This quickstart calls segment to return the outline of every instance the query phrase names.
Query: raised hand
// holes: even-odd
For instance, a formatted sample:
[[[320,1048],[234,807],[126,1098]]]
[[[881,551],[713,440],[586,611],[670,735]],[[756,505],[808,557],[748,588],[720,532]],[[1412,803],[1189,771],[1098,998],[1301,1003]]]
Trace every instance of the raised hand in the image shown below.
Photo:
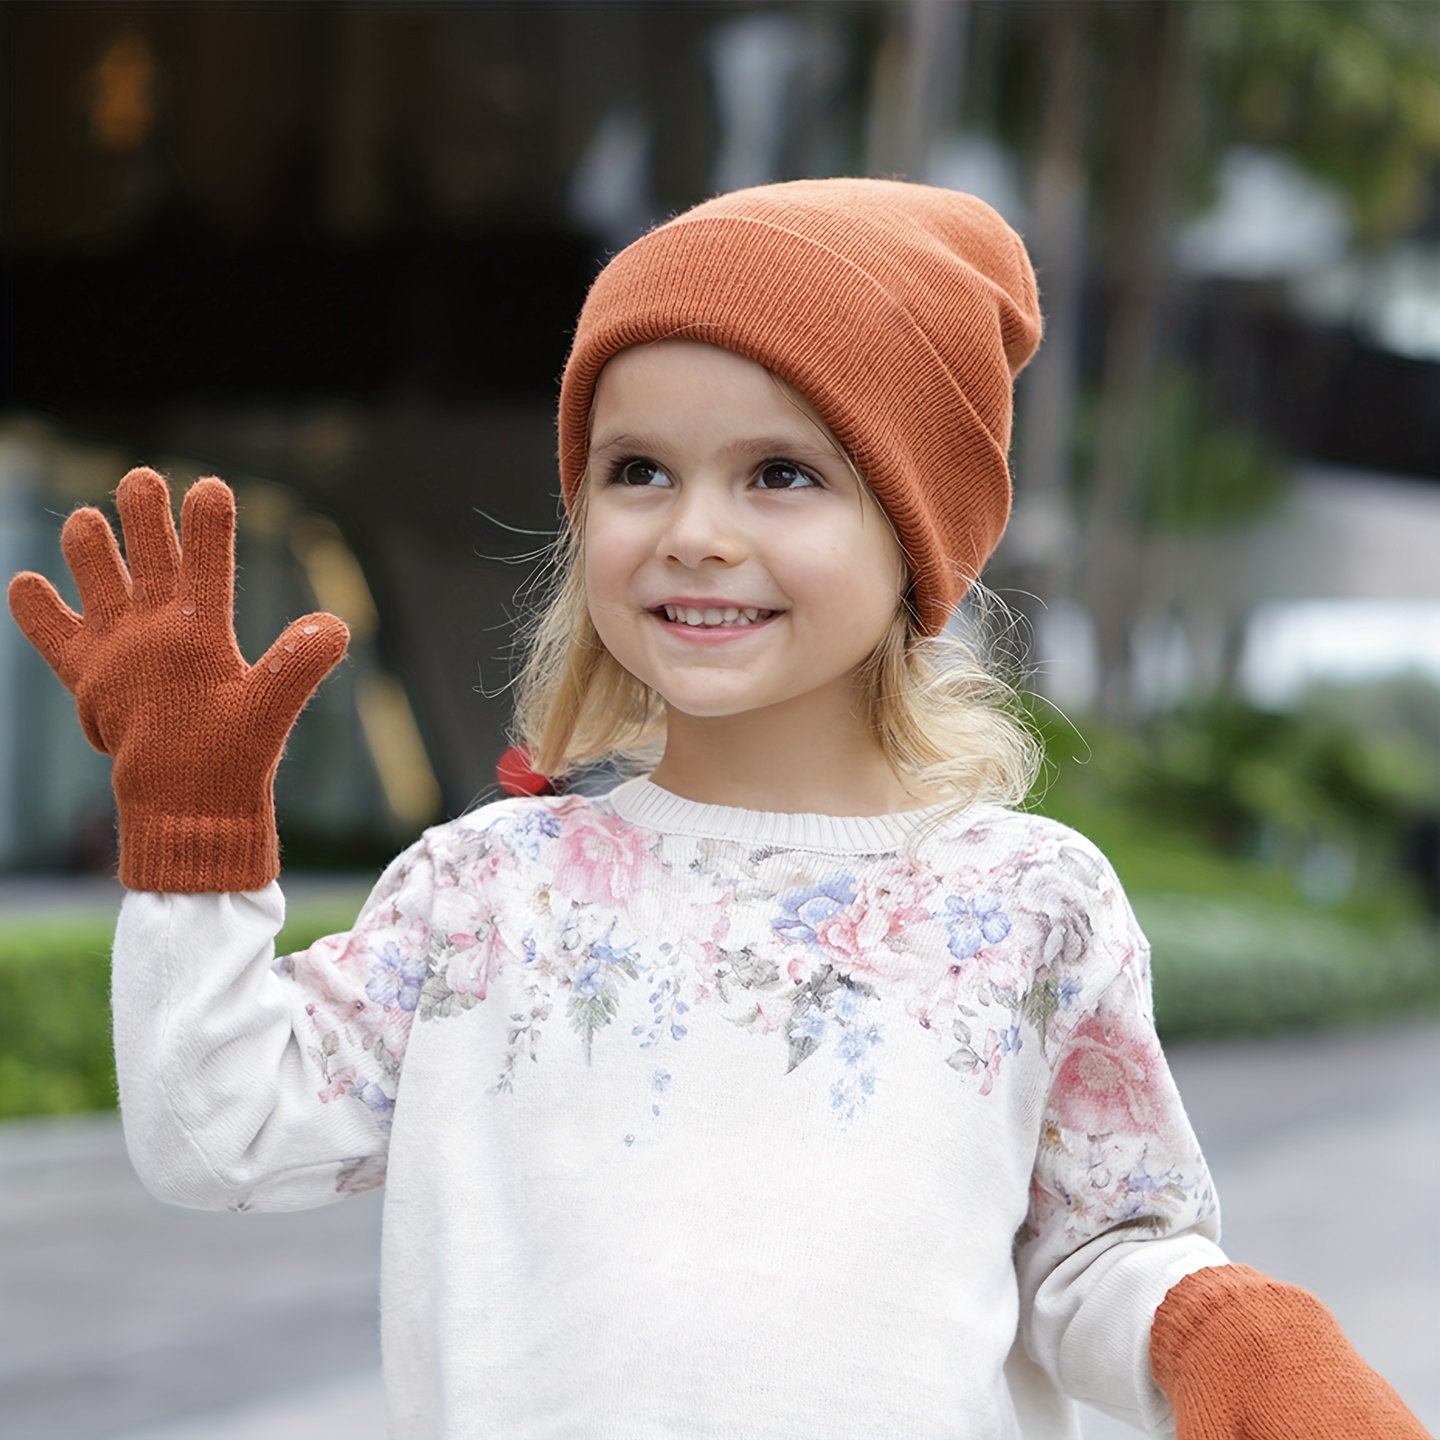
[[[116,493],[129,567],[103,514],[90,506],[72,513],[62,531],[62,549],[79,591],[83,614],[69,608],[46,578],[26,571],[9,585],[10,607],[21,630],[76,698],[81,723],[90,742],[115,760],[112,777],[120,818],[120,878],[128,888],[178,893],[259,889],[275,878],[280,867],[272,796],[274,775],[289,731],[315,687],[345,654],[349,634],[339,618],[320,612],[293,621],[254,666],[246,663],[236,644],[233,626],[235,504],[232,493],[219,478],[201,479],[187,492],[182,511],[183,550],[175,529],[167,484],[155,471],[141,467],[125,475]]]
[[[1172,1287],[1156,1313],[1149,1350],[1155,1379],[1173,1403],[1177,1440],[1431,1440],[1394,1390],[1356,1353],[1325,1306],[1315,1296],[1244,1266],[1228,1265],[1199,1270]]]

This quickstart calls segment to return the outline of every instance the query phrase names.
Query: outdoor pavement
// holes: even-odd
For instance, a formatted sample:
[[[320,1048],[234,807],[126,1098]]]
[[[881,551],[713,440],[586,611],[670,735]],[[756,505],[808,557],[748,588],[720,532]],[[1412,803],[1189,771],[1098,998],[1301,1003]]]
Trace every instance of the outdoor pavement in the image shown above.
[[[385,1440],[383,1400],[377,1373],[376,1284],[380,1202],[378,1195],[295,1215],[205,1214],[164,1207],[146,1195],[130,1171],[113,1116],[0,1124],[0,1433],[15,1440]],[[1388,1378],[1432,1431],[1440,1428],[1440,1027],[1429,1021],[1282,1040],[1174,1047],[1171,1061],[1215,1172],[1225,1211],[1225,1245],[1232,1257],[1313,1289],[1330,1305],[1360,1351]],[[1089,1416],[1087,1440],[1122,1440],[1136,1432],[1103,1417]]]

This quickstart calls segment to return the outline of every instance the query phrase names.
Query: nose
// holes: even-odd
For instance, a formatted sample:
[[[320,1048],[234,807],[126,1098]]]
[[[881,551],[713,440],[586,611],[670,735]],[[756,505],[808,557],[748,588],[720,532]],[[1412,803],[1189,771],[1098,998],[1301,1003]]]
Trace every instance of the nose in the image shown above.
[[[725,487],[693,484],[681,487],[675,497],[661,543],[664,558],[677,562],[689,568],[698,568],[707,562],[734,564],[742,558],[745,551],[743,535],[733,500]]]

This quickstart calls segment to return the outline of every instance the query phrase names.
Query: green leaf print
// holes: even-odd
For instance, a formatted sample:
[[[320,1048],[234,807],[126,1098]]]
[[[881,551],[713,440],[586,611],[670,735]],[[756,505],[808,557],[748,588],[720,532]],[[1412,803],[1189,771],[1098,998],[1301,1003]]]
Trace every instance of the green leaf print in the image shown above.
[[[446,1018],[473,1008],[479,1001],[479,996],[458,994],[452,990],[443,974],[432,974],[425,982],[421,990],[416,1009],[417,1018],[422,1022]]]
[[[958,1071],[973,1072],[979,1069],[984,1062],[973,1046],[973,1037],[969,1027],[963,1020],[957,1019],[952,1024],[952,1032],[959,1045],[946,1059],[947,1064]]]
[[[1052,981],[1047,980],[1032,987],[1026,995],[1021,1011],[1023,1018],[1035,1026],[1038,1031],[1041,1048],[1045,1050],[1048,1021],[1058,1012],[1060,1005],[1056,989]]]
[[[596,1033],[611,1023],[618,1010],[618,999],[613,988],[607,984],[592,995],[573,994],[566,1005],[572,1026],[581,1036],[584,1054],[587,1065],[591,1063],[593,1039]]]

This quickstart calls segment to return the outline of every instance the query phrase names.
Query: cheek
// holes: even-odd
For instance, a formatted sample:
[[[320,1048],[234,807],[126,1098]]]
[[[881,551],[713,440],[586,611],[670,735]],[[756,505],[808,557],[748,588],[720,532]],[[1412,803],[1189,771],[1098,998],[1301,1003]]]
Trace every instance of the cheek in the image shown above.
[[[624,668],[631,669],[637,663],[638,619],[634,612],[631,594],[636,565],[625,543],[626,535],[602,523],[587,523],[585,534],[584,578],[586,603],[591,622],[602,645]]]
[[[593,612],[598,607],[613,606],[624,589],[625,581],[632,567],[627,564],[622,534],[615,533],[614,528],[592,519],[586,523],[584,571],[586,596]]]
[[[835,537],[828,544],[825,537],[815,536],[802,552],[808,558],[792,569],[795,581],[814,602],[825,605],[839,595],[844,613],[856,627],[868,626],[873,620],[886,627],[903,599],[908,578],[899,547],[887,530],[879,534],[870,533],[858,538],[850,533]]]

